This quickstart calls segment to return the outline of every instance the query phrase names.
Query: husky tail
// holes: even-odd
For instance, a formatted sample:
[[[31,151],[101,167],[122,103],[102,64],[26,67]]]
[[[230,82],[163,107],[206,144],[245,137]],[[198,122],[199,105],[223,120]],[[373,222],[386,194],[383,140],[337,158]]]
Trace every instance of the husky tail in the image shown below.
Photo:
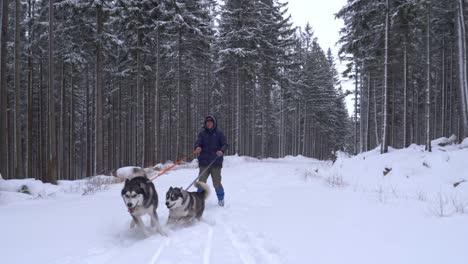
[[[203,190],[204,200],[206,200],[210,194],[210,188],[206,183],[199,181],[195,183],[195,187],[197,187],[200,191],[200,189]]]

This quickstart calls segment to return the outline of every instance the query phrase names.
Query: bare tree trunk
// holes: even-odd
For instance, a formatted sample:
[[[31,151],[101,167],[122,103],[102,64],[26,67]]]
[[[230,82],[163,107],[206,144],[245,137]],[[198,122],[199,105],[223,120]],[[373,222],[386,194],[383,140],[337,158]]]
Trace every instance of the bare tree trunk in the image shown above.
[[[417,89],[417,84],[415,81],[414,86],[416,90],[415,93],[416,100],[415,101],[415,106],[416,112],[414,121],[415,123],[415,133],[414,131],[415,138],[415,142],[416,144],[420,144],[420,122],[420,97],[419,92]]]
[[[447,130],[448,128],[449,133],[453,133],[452,126],[453,122],[453,105],[454,105],[453,101],[454,85],[455,81],[454,80],[453,81],[454,77],[453,54],[454,55],[453,49],[451,46],[450,53],[450,67],[449,74],[450,74],[448,79],[449,83],[448,92],[448,125]]]
[[[306,132],[308,132],[307,127],[308,129],[308,124],[309,124],[307,116],[307,103],[304,107],[304,118],[303,135],[302,150],[300,154],[305,156],[306,148],[307,145],[306,145],[308,133]]]
[[[234,152],[239,154],[240,146],[240,132],[241,122],[240,124],[241,116],[240,118],[241,112],[241,104],[240,85],[239,81],[240,83],[239,77],[240,79],[239,70],[239,65],[236,65],[236,117],[235,115],[236,121],[236,128],[234,134],[235,132],[235,142],[234,146],[235,146]]]
[[[37,146],[39,157],[39,175],[41,175],[40,179],[43,180],[42,175],[45,175],[46,169],[45,170],[46,164],[45,160],[48,154],[44,152],[47,150],[47,147],[40,147],[46,145],[45,141],[47,138],[47,133],[45,128],[44,130],[44,124],[46,119],[43,115],[45,107],[43,105],[43,95],[45,95],[43,82],[43,67],[42,58],[39,61],[39,121],[38,125],[39,137],[37,144]]]
[[[285,154],[284,148],[285,132],[284,121],[285,117],[284,110],[284,103],[283,86],[282,82],[280,82],[280,87],[279,85],[280,90],[279,95],[280,93],[280,116],[279,135],[278,141],[279,147],[279,156],[284,158]],[[281,81],[283,80],[283,75],[281,75]],[[283,73],[284,69],[282,69]]]
[[[103,173],[103,120],[102,105],[103,101],[102,94],[103,90],[102,81],[102,53],[101,46],[103,27],[103,11],[101,5],[96,5],[97,17],[97,37],[96,49],[95,88],[95,147],[94,170],[95,175]]]
[[[369,71],[368,74],[367,92],[366,109],[366,117],[365,124],[366,138],[365,151],[369,151],[370,149],[370,135],[369,130],[370,110],[370,101],[371,81],[371,71]]]
[[[141,150],[141,155],[138,150],[136,158],[141,167],[144,167],[144,158],[143,133],[144,129],[142,129],[142,122],[144,122],[142,119],[144,106],[142,108],[142,95],[141,72],[141,35],[139,30],[137,30],[137,38],[136,61],[137,65],[136,82],[137,87],[136,94],[137,101],[136,108],[136,143],[137,149]],[[138,159],[138,155],[140,155],[141,160]]]
[[[390,138],[389,137],[390,142],[389,145],[394,146],[395,146],[395,111],[395,92],[396,88],[395,81],[395,74],[393,71],[392,75],[393,75],[391,79],[392,79],[391,100],[391,124],[389,130],[391,131],[389,132]]]
[[[458,59],[458,70],[459,82],[461,98],[461,116],[463,121],[464,131],[465,135],[468,135],[468,88],[467,65],[467,57],[466,52],[467,52],[465,23],[464,18],[464,6],[463,0],[458,0],[457,17],[457,25]]]
[[[365,101],[363,87],[363,75],[361,72],[360,78],[359,95],[360,99],[359,110],[359,120],[360,118],[359,127],[360,133],[359,148],[359,152],[363,152],[364,150],[365,139],[364,122],[365,122],[364,117],[364,109]]]
[[[13,133],[15,145],[14,151],[16,159],[15,160],[15,178],[24,178],[25,176],[23,154],[23,144],[22,135],[23,137],[21,122],[21,115],[20,111],[21,107],[20,101],[21,95],[21,83],[20,74],[21,56],[20,52],[21,48],[21,40],[20,36],[21,32],[20,21],[21,4],[20,0],[15,0],[15,45],[14,54],[15,52],[14,72],[15,100],[15,112],[14,133]]]
[[[438,108],[438,99],[437,92],[439,92],[435,89],[432,90],[434,90],[432,94],[431,92],[431,97],[430,102],[433,102],[433,107],[430,107],[430,111],[432,111],[430,122],[431,134],[430,132],[431,138],[433,138],[437,137],[437,126],[435,125],[439,124],[439,120],[438,113],[439,109]],[[438,82],[437,76],[436,74],[436,78],[434,82],[434,86],[437,86]]]
[[[415,143],[415,120],[416,106],[415,102],[416,98],[415,99],[416,93],[416,87],[414,79],[413,82],[411,94],[412,99],[411,102],[411,123],[410,134],[410,138],[409,142],[414,143]]]
[[[154,163],[156,164],[160,159],[160,154],[159,156],[160,150],[160,126],[161,115],[160,106],[159,84],[160,64],[160,39],[159,26],[156,30],[156,56],[155,85],[154,106],[155,110],[154,117],[154,141],[155,145],[154,150],[155,154],[154,155],[155,158]]]
[[[34,162],[33,155],[33,137],[32,133],[33,129],[33,92],[32,94],[33,88],[33,74],[32,55],[33,57],[32,50],[32,40],[34,35],[32,30],[33,18],[33,6],[32,8],[33,2],[30,0],[28,2],[28,8],[29,28],[28,26],[29,33],[28,40],[29,38],[28,57],[28,124],[27,129],[28,133],[27,140],[27,176],[35,178],[35,174],[33,174],[33,166]]]
[[[123,135],[124,129],[122,119],[122,83],[121,85],[122,79],[123,78],[119,77],[118,82],[118,110],[117,114],[118,118],[118,129],[117,134],[119,145],[118,152],[119,150],[118,160],[118,164],[117,162],[118,167],[121,167],[124,163],[125,151],[125,146],[122,135]]]
[[[176,115],[176,151],[175,156],[176,154],[176,159],[181,156],[181,150],[180,133],[181,125],[180,127],[181,121],[181,81],[182,75],[181,71],[182,65],[182,33],[180,27],[178,30],[178,53],[177,74],[177,85],[176,89],[177,95],[177,99],[176,108],[177,106]]]
[[[146,113],[146,85],[143,85],[142,88],[143,95],[142,98],[142,123],[143,121],[142,127],[143,125],[142,134],[142,167],[146,167],[147,154],[146,153],[147,148],[146,143],[146,138],[147,134],[146,132],[147,128]]]
[[[373,83],[373,92],[374,110],[374,117],[375,125],[374,123],[375,133],[375,143],[377,147],[379,144],[379,138],[380,140],[379,132],[378,115],[377,108],[378,110],[377,103],[377,97],[376,95],[377,93],[375,81]]]
[[[384,61],[384,102],[383,125],[383,132],[381,148],[381,153],[388,153],[388,146],[389,140],[388,133],[389,129],[388,118],[388,110],[389,106],[388,99],[389,95],[388,88],[388,48],[389,16],[389,7],[388,0],[386,0],[385,23],[385,38]]]
[[[357,120],[358,114],[358,66],[356,61],[355,63],[355,89],[354,108],[354,120],[355,124],[354,139],[354,154],[357,154],[358,152],[358,118]]]
[[[69,165],[68,163],[69,170],[68,174],[70,179],[74,180],[76,179],[75,170],[75,165],[76,163],[74,159],[75,148],[74,125],[75,120],[74,115],[74,80],[73,76],[74,70],[73,64],[70,65],[71,70],[70,79],[70,89],[71,87],[70,96],[70,112],[69,133]]]
[[[131,131],[130,130],[129,144],[131,148],[132,152],[131,158],[131,163],[136,164],[138,163],[138,151],[137,153],[139,138],[138,139],[139,132],[139,128],[138,130],[139,123],[138,112],[139,106],[135,104],[135,107],[131,107],[131,113],[132,115],[129,126]],[[134,89],[131,89],[131,98],[135,98],[135,93]],[[137,101],[138,103],[138,90],[136,95]],[[132,126],[132,120],[134,120],[134,124]]]
[[[86,107],[85,115],[86,113],[86,136],[85,134],[86,142],[86,163],[85,161],[86,167],[86,176],[91,176],[92,172],[92,167],[93,161],[91,153],[91,146],[92,136],[91,123],[90,116],[91,118],[90,104],[90,95],[89,74],[89,70],[87,67],[85,71],[86,76],[85,77],[86,97],[85,101]]]
[[[430,66],[431,61],[430,58],[431,54],[430,49],[430,6],[428,6],[427,21],[426,38],[427,36],[427,58],[426,63],[427,61],[427,76],[426,97],[426,146],[425,150],[431,152],[431,146],[430,125],[430,78],[431,64]]]
[[[256,131],[255,120],[255,110],[256,100],[255,85],[253,85],[252,92],[252,106],[250,110],[251,122],[251,131],[252,129],[251,136],[251,149],[250,153],[252,156],[255,155],[256,149],[256,140],[255,135]]]
[[[53,68],[54,58],[53,54],[54,52],[54,38],[53,34],[54,18],[54,13],[53,0],[49,0],[49,38],[48,49],[49,63],[48,67],[49,72],[48,95],[48,136],[49,140],[48,144],[49,148],[48,159],[48,171],[47,175],[43,181],[56,184],[57,180],[57,140],[56,136],[55,113],[55,89],[54,66]]]
[[[59,176],[63,179],[69,180],[66,174],[65,161],[65,141],[64,137],[65,131],[64,132],[66,114],[65,97],[65,74],[64,70],[65,66],[63,59],[62,58],[60,77],[61,81],[60,94],[60,119],[59,123],[58,146],[58,170]]]
[[[169,149],[169,144],[173,142],[174,142],[174,133],[167,133],[166,148],[166,158],[169,159],[173,159],[174,154],[172,149],[173,148]],[[174,123],[172,113],[173,106],[172,102],[173,100],[173,96],[172,91],[169,91],[169,109],[171,109],[172,110],[167,113],[167,118],[169,121],[169,127],[174,127]]]
[[[407,119],[408,114],[407,111],[407,106],[408,102],[407,97],[407,73],[408,69],[407,64],[407,54],[406,45],[405,43],[404,51],[404,55],[403,80],[403,87],[404,91],[403,102],[404,105],[403,110],[403,146],[405,149],[408,145],[408,141],[407,130],[408,130]]]
[[[8,169],[9,154],[8,149],[9,148],[8,143],[7,116],[7,78],[6,74],[7,66],[7,49],[8,27],[8,13],[9,1],[4,0],[2,3],[2,11],[1,32],[0,39],[1,43],[0,54],[0,154],[2,158],[0,160],[0,174],[6,179],[10,178],[7,173]]]
[[[446,133],[446,77],[445,60],[446,62],[445,55],[445,38],[443,39],[442,54],[442,71],[441,90],[441,132],[442,136],[447,136]]]

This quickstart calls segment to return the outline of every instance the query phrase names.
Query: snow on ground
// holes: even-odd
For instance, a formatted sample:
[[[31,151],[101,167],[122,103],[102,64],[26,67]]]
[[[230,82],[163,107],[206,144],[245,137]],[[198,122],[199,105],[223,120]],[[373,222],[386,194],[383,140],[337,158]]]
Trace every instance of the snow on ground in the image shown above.
[[[147,237],[137,230],[129,229],[130,219],[120,196],[122,183],[109,185],[83,196],[87,181],[62,182],[57,186],[46,186],[46,192],[53,195],[39,196],[8,192],[5,188],[10,181],[0,181],[0,246],[2,263],[176,263],[376,263],[439,263],[468,264],[468,214],[456,211],[452,198],[461,203],[468,201],[468,183],[462,183],[455,188],[452,184],[468,178],[468,149],[461,149],[457,146],[435,147],[433,153],[427,153],[418,145],[402,150],[395,150],[380,156],[376,150],[350,158],[342,156],[333,164],[303,157],[258,160],[253,158],[233,156],[226,158],[222,179],[226,190],[226,208],[218,207],[214,195],[208,199],[203,221],[192,226],[169,231],[168,238],[157,234]],[[170,186],[187,186],[198,173],[191,165],[171,172],[154,181],[161,200]],[[160,199],[159,216],[164,225],[168,212]],[[392,169],[383,177],[384,167]],[[444,215],[438,214],[443,206]]]

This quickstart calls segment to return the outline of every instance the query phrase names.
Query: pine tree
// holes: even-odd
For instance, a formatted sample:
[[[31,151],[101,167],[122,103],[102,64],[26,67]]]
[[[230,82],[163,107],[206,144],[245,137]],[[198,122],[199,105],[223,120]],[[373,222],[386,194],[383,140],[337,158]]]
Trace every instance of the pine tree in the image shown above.
[[[360,100],[363,105],[370,101],[366,108],[374,114],[363,113],[356,122],[369,122],[369,128],[359,131],[368,134],[361,137],[362,144],[365,140],[372,141],[369,136],[370,126],[375,128],[374,145],[378,144],[379,133],[384,140],[381,146],[405,147],[411,143],[424,144],[429,151],[432,138],[454,134],[462,136],[463,132],[457,130],[456,120],[460,114],[461,121],[466,110],[456,111],[456,104],[463,106],[456,91],[463,92],[463,77],[458,79],[458,84],[453,79],[458,75],[454,66],[454,57],[461,54],[458,72],[464,73],[463,68],[466,64],[463,60],[464,51],[463,47],[465,30],[462,23],[456,23],[463,20],[466,14],[456,15],[457,10],[464,10],[457,5],[463,2],[444,1],[408,1],[404,0],[374,1],[360,0],[351,1],[338,12],[338,17],[343,18],[346,24],[341,32],[341,57],[349,62],[348,74],[354,63],[359,61],[361,68],[361,79],[368,82],[366,87],[363,82],[362,88],[369,87],[368,93],[362,93]],[[386,11],[385,20],[376,14]],[[423,63],[426,67],[419,67]],[[365,120],[369,117],[374,120]]]
[[[462,0],[458,0],[457,3],[456,25],[457,29],[457,37],[458,59],[458,75],[461,97],[461,103],[462,109],[461,109],[463,120],[465,135],[468,135],[468,90],[467,63],[468,63],[467,59],[466,30],[465,26],[464,3]]]
[[[54,64],[54,13],[53,0],[49,0],[49,27],[48,31],[49,35],[48,44],[48,70],[49,74],[48,89],[48,144],[49,149],[48,152],[47,175],[43,181],[55,184],[57,181],[57,140],[56,136],[55,115],[55,87]]]
[[[7,71],[7,60],[8,56],[7,52],[8,28],[9,1],[2,1],[2,18],[1,23],[0,46],[0,144],[1,148],[0,155],[3,157],[0,161],[0,173],[4,178],[8,179],[10,176],[8,172],[9,150],[8,139],[9,131],[7,128]]]
[[[343,100],[347,94],[341,91],[331,53],[326,53],[318,44],[310,25],[303,31],[293,27],[287,13],[287,4],[275,0],[227,1],[221,6],[214,0],[194,0],[172,1],[149,0],[95,1],[91,3],[80,1],[44,1],[28,0],[18,18],[8,20],[8,5],[2,2],[2,12],[0,121],[5,129],[1,131],[2,145],[2,174],[8,178],[23,177],[14,171],[21,167],[28,169],[27,175],[48,182],[55,182],[61,179],[74,179],[111,171],[126,165],[148,166],[184,155],[191,152],[194,139],[205,114],[213,113],[219,117],[219,125],[225,132],[232,147],[227,154],[235,153],[260,157],[274,157],[299,154],[326,159],[331,150],[346,149],[349,123]],[[12,126],[19,116],[27,116],[27,123],[21,119],[19,129],[27,128],[27,140],[18,144],[19,134],[7,122],[7,107],[16,107],[8,116]],[[7,40],[8,26],[14,25],[16,20],[21,27],[18,46]],[[15,88],[10,98],[5,97],[7,85]],[[27,152],[18,156],[13,150],[19,145]],[[15,159],[24,158],[24,166],[16,167]],[[7,61],[15,62],[9,72]],[[16,96],[28,94],[27,100]],[[24,68],[26,75],[17,75]]]

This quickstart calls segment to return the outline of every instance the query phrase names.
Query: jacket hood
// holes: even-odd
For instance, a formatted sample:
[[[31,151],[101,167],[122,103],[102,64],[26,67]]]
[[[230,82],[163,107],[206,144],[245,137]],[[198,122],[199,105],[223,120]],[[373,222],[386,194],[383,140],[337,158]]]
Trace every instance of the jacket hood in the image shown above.
[[[204,128],[207,129],[206,125],[208,117],[209,119],[210,117],[213,121],[213,126],[212,130],[216,129],[217,127],[217,122],[216,118],[212,115],[207,115],[204,120]]]

